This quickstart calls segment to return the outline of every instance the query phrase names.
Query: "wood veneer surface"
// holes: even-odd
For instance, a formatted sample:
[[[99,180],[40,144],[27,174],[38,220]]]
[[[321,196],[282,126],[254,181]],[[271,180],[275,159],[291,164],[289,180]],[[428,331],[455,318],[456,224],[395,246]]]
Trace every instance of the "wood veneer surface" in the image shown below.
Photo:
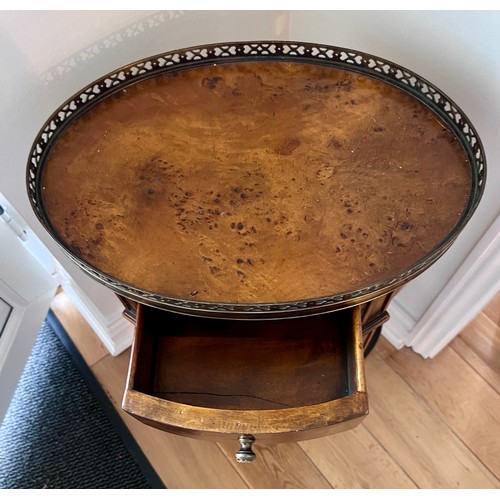
[[[464,152],[452,133],[422,103],[386,83],[356,73],[313,64],[255,61],[197,67],[161,76],[132,85],[91,108],[59,137],[44,168],[42,182],[43,206],[61,241],[77,257],[121,282],[168,297],[211,302],[250,303],[294,301],[342,293],[386,280],[408,269],[438,246],[450,233],[464,213],[470,190],[470,172]]]

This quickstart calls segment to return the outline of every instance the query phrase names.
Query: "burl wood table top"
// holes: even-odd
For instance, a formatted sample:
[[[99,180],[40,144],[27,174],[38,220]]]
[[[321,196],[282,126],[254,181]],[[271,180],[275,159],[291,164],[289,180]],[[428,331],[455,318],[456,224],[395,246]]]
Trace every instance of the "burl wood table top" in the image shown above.
[[[279,303],[333,295],[387,280],[427,257],[449,235],[466,209],[471,187],[471,174],[466,154],[453,133],[421,102],[386,82],[352,71],[322,65],[279,61],[243,61],[188,68],[151,78],[124,88],[89,109],[60,135],[46,162],[41,180],[43,208],[59,239],[70,253],[104,274],[138,289],[171,298],[222,303]]]

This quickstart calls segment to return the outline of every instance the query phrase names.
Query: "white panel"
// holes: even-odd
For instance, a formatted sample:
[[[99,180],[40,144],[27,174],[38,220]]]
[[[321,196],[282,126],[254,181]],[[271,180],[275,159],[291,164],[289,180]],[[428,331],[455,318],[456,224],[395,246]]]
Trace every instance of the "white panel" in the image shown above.
[[[3,334],[0,340],[0,421],[2,421],[25,365],[43,321],[47,314],[52,299],[55,293],[55,286],[52,290],[41,296],[33,303],[23,306],[15,304]],[[5,293],[0,280],[0,296]]]
[[[13,230],[9,224],[0,219],[0,240],[2,243],[0,246],[0,280],[27,303],[33,302],[53,286],[53,280],[48,271],[34,255],[31,244],[31,239],[35,239],[35,235],[28,235],[28,241],[21,240]],[[4,202],[5,198],[0,193],[0,200],[2,207],[11,210],[10,205]],[[18,219],[18,225],[24,227],[24,221]]]
[[[8,320],[13,308],[10,304],[5,301],[4,299],[0,298],[0,339],[6,327],[7,323]]]
[[[50,302],[55,294],[58,284],[56,279],[34,254],[30,240],[35,239],[34,235],[29,232],[27,241],[22,241],[7,223],[0,221],[0,382],[0,421],[2,420],[37,335],[50,306]],[[16,221],[21,228],[25,226],[24,221],[20,219]],[[3,207],[7,206],[6,200],[0,195]],[[34,248],[38,248],[38,244],[34,244]]]

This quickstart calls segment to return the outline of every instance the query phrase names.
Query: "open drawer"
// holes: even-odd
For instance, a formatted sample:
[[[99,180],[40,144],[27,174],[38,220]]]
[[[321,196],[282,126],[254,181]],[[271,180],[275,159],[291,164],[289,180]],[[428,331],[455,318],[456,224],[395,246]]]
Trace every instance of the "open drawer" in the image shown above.
[[[224,438],[276,442],[314,438],[349,429],[357,425],[368,412],[368,406],[363,367],[363,347],[359,306],[329,314],[294,319],[249,321],[209,319],[181,315],[139,304],[135,334],[123,409],[146,424],[177,434],[219,440]],[[250,444],[244,444],[247,450],[251,455]]]

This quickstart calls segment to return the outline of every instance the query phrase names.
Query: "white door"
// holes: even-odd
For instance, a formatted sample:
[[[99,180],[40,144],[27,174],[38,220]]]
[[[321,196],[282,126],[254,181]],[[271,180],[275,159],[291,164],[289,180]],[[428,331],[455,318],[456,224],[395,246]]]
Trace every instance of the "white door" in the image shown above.
[[[47,313],[58,286],[57,278],[50,266],[51,260],[33,233],[28,229],[15,211],[0,193],[0,423],[4,417],[35,340]]]

